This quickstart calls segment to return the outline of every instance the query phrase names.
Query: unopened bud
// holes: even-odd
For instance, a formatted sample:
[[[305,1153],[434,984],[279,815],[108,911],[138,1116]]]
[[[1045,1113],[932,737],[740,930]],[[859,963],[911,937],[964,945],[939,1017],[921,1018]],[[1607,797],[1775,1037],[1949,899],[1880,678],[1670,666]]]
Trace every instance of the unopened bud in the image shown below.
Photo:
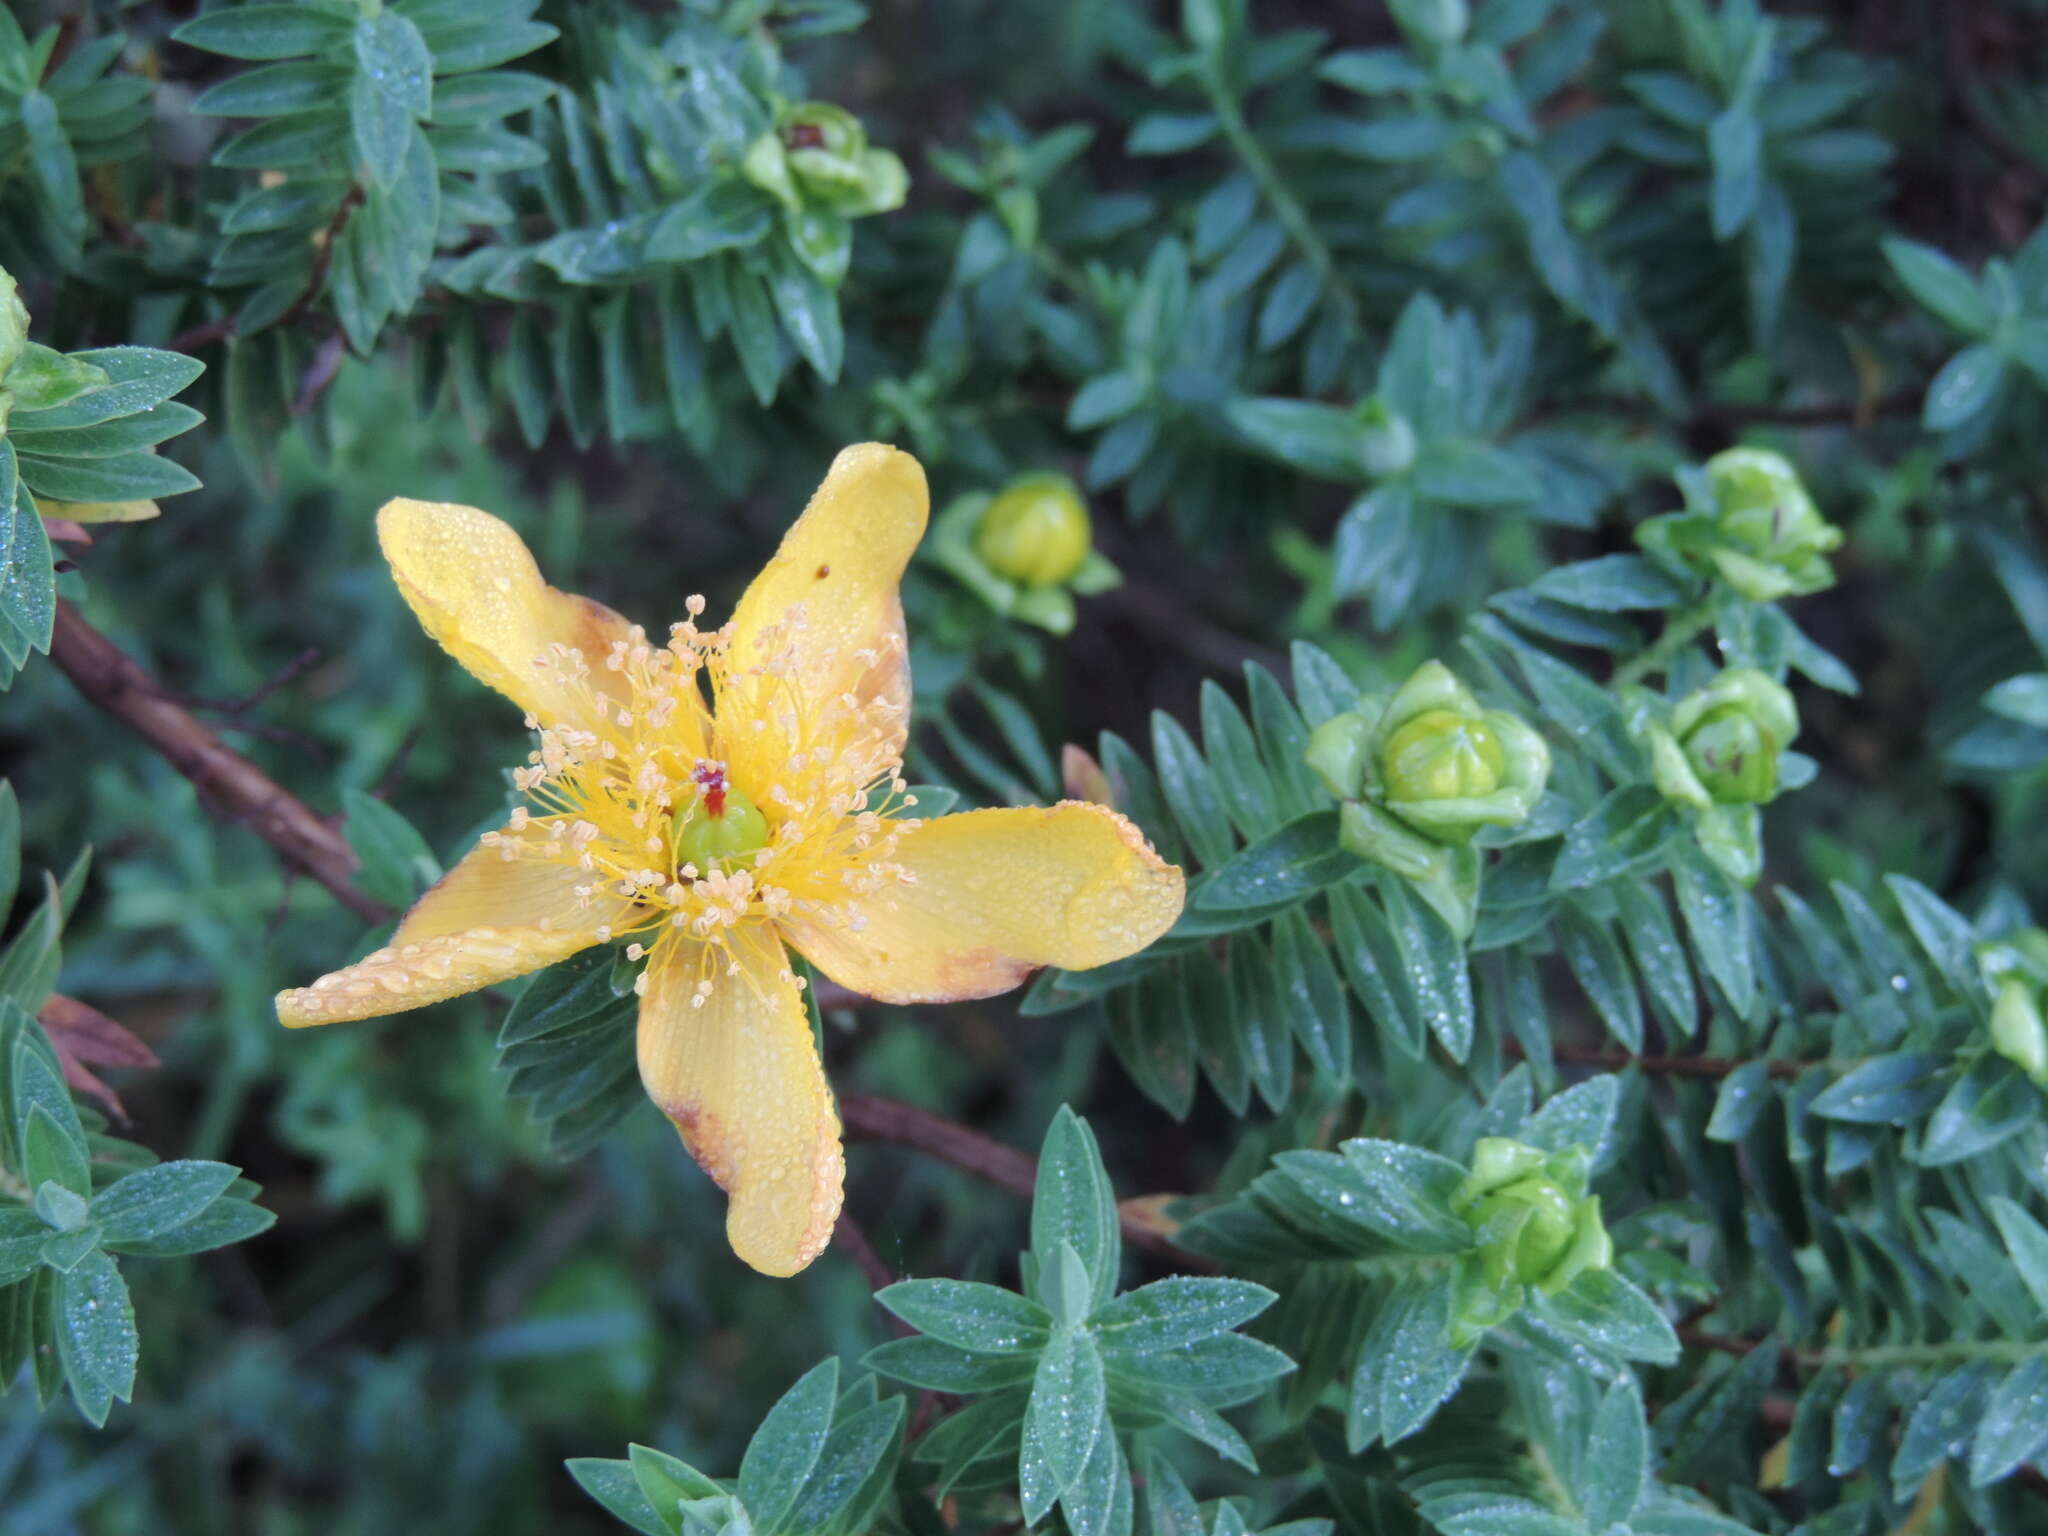
[[[988,567],[1008,579],[1029,586],[1056,586],[1070,579],[1087,559],[1093,544],[1090,518],[1077,486],[1063,474],[1041,473],[1019,477],[993,498],[983,512],[975,533],[975,551]]]
[[[1359,444],[1359,461],[1370,479],[1381,480],[1402,474],[1413,465],[1417,451],[1416,433],[1405,417],[1391,410],[1376,394],[1361,404],[1356,413],[1363,428]]]
[[[1432,710],[1413,718],[1393,733],[1387,744],[1381,764],[1389,800],[1414,801],[1477,797],[1491,794],[1501,784],[1506,758],[1497,736],[1484,719],[1461,716],[1449,710]]]

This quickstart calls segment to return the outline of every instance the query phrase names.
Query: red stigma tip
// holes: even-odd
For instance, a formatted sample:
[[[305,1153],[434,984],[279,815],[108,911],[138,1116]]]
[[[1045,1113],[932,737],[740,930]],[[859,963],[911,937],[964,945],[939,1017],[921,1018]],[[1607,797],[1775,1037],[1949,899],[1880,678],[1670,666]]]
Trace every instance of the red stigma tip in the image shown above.
[[[707,761],[698,763],[692,775],[693,781],[701,787],[704,809],[714,819],[722,818],[725,813],[728,786],[722,764]]]

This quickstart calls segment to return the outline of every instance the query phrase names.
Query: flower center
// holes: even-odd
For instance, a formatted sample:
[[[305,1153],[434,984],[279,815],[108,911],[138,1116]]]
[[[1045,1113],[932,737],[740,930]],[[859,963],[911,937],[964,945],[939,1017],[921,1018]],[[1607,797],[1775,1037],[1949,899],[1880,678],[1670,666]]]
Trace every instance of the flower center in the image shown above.
[[[1506,767],[1504,751],[1494,731],[1484,722],[1443,708],[1421,713],[1394,732],[1384,751],[1383,765],[1390,800],[1422,801],[1486,796],[1498,788]]]
[[[699,792],[697,799],[673,813],[674,855],[678,877],[688,880],[698,874],[720,873],[752,861],[750,857],[768,846],[770,834],[769,822],[749,796],[729,783],[725,764],[711,759],[700,759],[689,777]]]
[[[539,743],[513,778],[530,803],[482,840],[506,857],[573,867],[575,907],[617,906],[620,916],[595,931],[599,943],[631,937],[627,957],[636,961],[669,935],[698,943],[694,999],[701,1005],[716,977],[737,973],[732,929],[791,917],[829,926],[860,928],[859,902],[910,877],[892,859],[899,838],[918,823],[900,769],[902,703],[889,693],[831,692],[814,680],[835,658],[822,656],[808,680],[797,665],[807,620],[800,606],[758,635],[741,661],[730,628],[699,630],[703,599],[693,596],[664,647],[636,628],[594,664],[573,647],[556,646],[541,664],[572,703],[566,722],[527,720]],[[901,652],[902,636],[891,633],[877,648],[853,653],[848,684]]]

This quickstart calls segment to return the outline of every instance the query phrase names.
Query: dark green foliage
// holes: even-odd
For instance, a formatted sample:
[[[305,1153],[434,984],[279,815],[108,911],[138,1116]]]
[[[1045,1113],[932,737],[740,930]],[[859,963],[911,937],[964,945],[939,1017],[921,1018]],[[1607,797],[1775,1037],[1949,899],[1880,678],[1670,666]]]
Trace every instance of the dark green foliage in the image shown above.
[[[865,7],[848,0],[27,1],[0,13],[0,260],[28,313],[0,312],[0,751],[0,1057],[0,1500],[6,1528],[941,1536],[1032,1529],[1079,1536],[1856,1536],[2038,1530],[2048,1463],[2048,820],[2048,571],[2038,514],[2048,428],[2048,16],[2040,7],[1688,0],[1404,0],[1354,7],[1120,0]],[[935,526],[903,585],[917,688],[905,771],[920,815],[1078,796],[1114,804],[1189,881],[1180,921],[1144,953],[940,1011],[881,1007],[808,975],[819,1042],[847,1114],[850,1225],[801,1278],[764,1281],[725,1252],[722,1200],[641,1102],[631,960],[614,945],[420,1016],[284,1034],[269,999],[387,940],[279,863],[265,814],[83,700],[51,652],[67,601],[159,680],[145,704],[187,712],[342,831],[363,911],[402,910],[500,819],[518,722],[419,637],[378,558],[370,513],[392,494],[486,505],[520,528],[550,580],[662,626],[699,590],[720,620],[839,446],[872,436],[913,449],[931,477]],[[1551,771],[1518,820],[1440,824],[1419,875],[1355,827],[1361,783],[1328,783],[1311,738],[1431,661],[1543,738]],[[1097,546],[1064,582],[1000,575],[978,551],[981,513],[1022,475],[1079,485]],[[1465,736],[1451,785],[1409,799],[1487,801],[1485,744]],[[91,839],[99,871],[20,876]]]

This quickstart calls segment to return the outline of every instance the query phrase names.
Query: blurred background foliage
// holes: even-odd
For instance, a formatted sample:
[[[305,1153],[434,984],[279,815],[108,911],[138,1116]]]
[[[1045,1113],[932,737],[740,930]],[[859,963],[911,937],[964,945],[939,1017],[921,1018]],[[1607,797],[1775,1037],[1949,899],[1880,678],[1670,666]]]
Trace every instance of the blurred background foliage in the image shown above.
[[[521,759],[519,721],[431,650],[377,559],[371,516],[394,494],[489,507],[522,530],[551,580],[665,623],[685,593],[736,597],[841,443],[892,440],[918,453],[943,510],[1036,471],[1071,475],[1104,560],[1058,599],[1020,606],[935,536],[904,589],[918,690],[910,774],[976,803],[1056,799],[1079,745],[1156,761],[1229,738],[1243,666],[1285,677],[1308,725],[1476,635],[1496,672],[1473,679],[1583,750],[1581,729],[1510,678],[1529,649],[1603,680],[1652,638],[1629,617],[1680,607],[1676,577],[1604,597],[1558,571],[1634,551],[1632,529],[1680,504],[1672,476],[1737,443],[1785,452],[1845,532],[1834,586],[1792,602],[1827,657],[1790,661],[1812,782],[1766,814],[1767,887],[1883,901],[1887,873],[1946,900],[1968,943],[2010,934],[2047,902],[2048,571],[2043,571],[2042,428],[2048,423],[2048,11],[2035,4],[1753,0],[311,0],[293,7],[13,0],[0,16],[0,258],[60,352],[137,344],[207,365],[182,398],[207,421],[165,446],[199,486],[84,543],[55,520],[55,586],[168,693],[323,815],[348,813],[385,904],[400,904],[502,814],[500,769]],[[655,1112],[636,1109],[568,1162],[509,1097],[492,1042],[505,1000],[462,999],[420,1018],[286,1035],[270,996],[365,942],[363,922],[32,657],[0,709],[26,864],[94,871],[64,929],[62,989],[120,1020],[161,1064],[114,1071],[126,1134],[164,1158],[227,1161],[262,1185],[270,1232],[135,1283],[142,1372],[131,1405],[90,1429],[22,1388],[0,1397],[0,1523],[10,1532],[616,1529],[560,1469],[634,1440],[723,1474],[771,1407],[821,1357],[856,1361],[890,1333],[866,1275],[834,1249],[795,1281],[769,1283],[726,1251],[720,1199]],[[1688,1334],[1683,1365],[1581,1378],[1550,1360],[1475,1379],[1436,1431],[1485,1468],[1549,1468],[1548,1517],[1486,1525],[1434,1484],[1459,1473],[1439,1444],[1397,1462],[1309,1413],[1310,1391],[1251,1414],[1270,1476],[1182,1468],[1203,1495],[1252,1494],[1249,1517],[1334,1519],[1346,1530],[1740,1529],[1689,1505],[1569,1503],[1617,1424],[1649,1415],[1672,1484],[1756,1529],[2022,1531],[2040,1519],[2039,1476],[1941,1484],[1930,1469],[1969,1440],[1991,1384],[1974,1375],[1941,1404],[1957,1432],[1842,1489],[1941,1375],[1780,1420],[1816,1373],[1726,1346],[1777,1337],[1821,1351],[1828,1310],[1787,1301],[1835,1264],[1816,1152],[1684,1078],[1656,1105],[1631,1073],[1622,1119],[1653,1146],[1608,1212],[1636,1222],[1630,1271]],[[1247,1067],[1235,1036],[1150,1076],[1147,1021],[1176,1017],[1214,957],[1170,948],[1077,1011],[1014,1001],[827,1014],[827,1057],[839,1092],[883,1092],[1035,1148],[1064,1102],[1087,1116],[1119,1194],[1244,1193],[1269,1157],[1366,1129],[1463,1163],[1476,1137],[1523,1134],[1508,1066],[1691,1050],[1657,1012],[1658,971],[1622,958],[1612,892],[1649,867],[1623,858],[1582,883],[1561,942],[1506,917],[1512,849],[1463,1050],[1424,997],[1408,1014],[1428,1081],[1365,995],[1338,999],[1345,1068],[1317,1052]],[[1773,898],[1757,957],[1764,1005],[1694,952],[1720,1057],[1842,1058],[1933,1051],[1944,1063],[1989,1005],[1967,963],[1923,981],[1901,1028],[1870,1022],[1865,1000],[1903,977],[1873,933],[1902,948],[1907,922],[1837,916],[1857,962],[1829,978],[1826,949]],[[1025,1205],[899,1146],[854,1147],[847,1197],[893,1274],[1005,1282],[1024,1243]],[[2039,1210],[2041,1107],[2006,1110],[1997,1167],[1968,1182],[1919,1142],[1927,1087],[1894,1066],[1887,1093],[1842,1123],[1897,1128],[1829,1174],[1985,1214],[1994,1194]],[[1341,1399],[1351,1358],[1287,1334],[1322,1283],[1248,1262],[1293,1319],[1265,1333]],[[1917,1319],[1875,1341],[1935,1339],[1966,1286],[1897,1257]],[[891,1510],[893,1529],[1012,1529],[1016,1506]],[[1559,770],[1566,829],[1631,776]],[[1241,944],[1301,959],[1344,920],[1260,930]],[[1319,793],[1248,705],[1296,809]],[[1258,814],[1192,862],[1212,870],[1257,840]],[[361,840],[416,828],[429,857],[397,860]],[[1146,1463],[1155,1532],[1182,1472]],[[169,498],[139,469],[97,499]],[[2046,1293],[1995,1328],[2037,1337]]]

